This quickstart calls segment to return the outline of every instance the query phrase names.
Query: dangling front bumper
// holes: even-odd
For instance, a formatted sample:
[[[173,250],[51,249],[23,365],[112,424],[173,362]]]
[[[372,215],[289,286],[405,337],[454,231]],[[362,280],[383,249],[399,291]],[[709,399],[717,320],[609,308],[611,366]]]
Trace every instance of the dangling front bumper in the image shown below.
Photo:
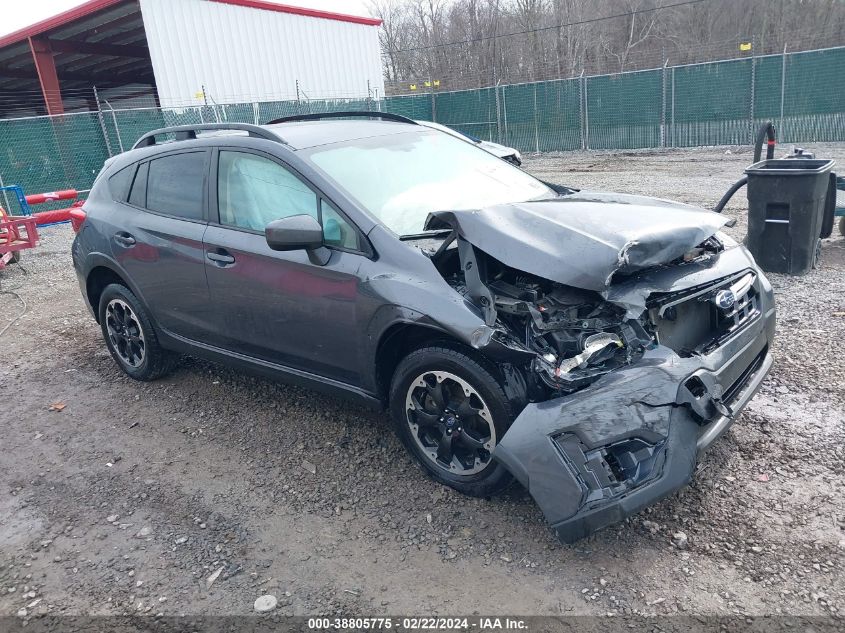
[[[516,419],[494,451],[494,457],[504,464],[530,492],[563,542],[573,542],[599,529],[618,522],[679,489],[691,480],[699,456],[730,427],[760,387],[772,364],[771,348],[775,326],[775,308],[770,284],[760,272],[757,278],[760,316],[707,354],[682,357],[662,344],[648,350],[638,362],[606,375],[586,389],[551,401],[529,404]]]

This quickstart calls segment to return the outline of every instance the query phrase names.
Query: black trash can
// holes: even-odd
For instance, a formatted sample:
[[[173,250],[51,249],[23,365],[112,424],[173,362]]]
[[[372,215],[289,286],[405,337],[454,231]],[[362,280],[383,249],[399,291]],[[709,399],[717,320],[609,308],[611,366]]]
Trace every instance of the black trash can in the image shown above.
[[[797,275],[805,274],[814,266],[819,249],[830,173],[835,161],[820,159],[769,159],[751,165],[745,171],[748,177],[747,192],[749,207],[747,247],[764,271]]]

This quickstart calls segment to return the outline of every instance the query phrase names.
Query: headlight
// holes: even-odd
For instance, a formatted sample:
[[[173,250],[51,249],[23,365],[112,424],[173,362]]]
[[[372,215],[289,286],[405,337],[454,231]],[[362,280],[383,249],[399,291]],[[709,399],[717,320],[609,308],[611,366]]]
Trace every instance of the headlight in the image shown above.
[[[723,231],[718,231],[715,236],[722,244],[726,251],[728,249],[734,248],[740,245],[737,241]]]

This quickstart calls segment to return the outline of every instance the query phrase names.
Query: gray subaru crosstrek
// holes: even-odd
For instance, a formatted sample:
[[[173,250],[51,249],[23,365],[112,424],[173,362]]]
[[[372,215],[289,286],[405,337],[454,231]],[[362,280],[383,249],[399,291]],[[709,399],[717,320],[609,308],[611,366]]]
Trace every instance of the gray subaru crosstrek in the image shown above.
[[[153,380],[173,369],[178,353],[199,356],[389,409],[397,435],[431,477],[468,495],[487,496],[502,490],[515,478],[529,490],[562,541],[572,541],[622,519],[688,483],[701,453],[734,422],[770,370],[775,311],[771,286],[746,249],[721,232],[725,217],[687,205],[638,196],[580,191],[542,181],[460,139],[397,116],[375,113],[339,113],[282,119],[263,126],[224,124],[169,128],[145,134],[131,150],[108,161],[93,186],[72,252],[81,288],[118,367],[137,380]]]

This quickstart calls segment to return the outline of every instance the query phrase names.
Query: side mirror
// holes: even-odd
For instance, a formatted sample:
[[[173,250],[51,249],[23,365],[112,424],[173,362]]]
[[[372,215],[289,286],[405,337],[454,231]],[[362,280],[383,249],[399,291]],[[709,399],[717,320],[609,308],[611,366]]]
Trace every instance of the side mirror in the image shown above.
[[[331,251],[323,246],[324,241],[323,230],[320,224],[312,215],[302,214],[283,218],[270,222],[265,228],[265,238],[268,245],[274,251],[285,251],[306,250],[310,261],[318,265],[326,265],[331,255]]]
[[[323,231],[321,226],[313,216],[302,214],[287,217],[270,222],[265,228],[265,236],[268,246],[272,249],[278,251],[309,250],[320,248],[323,244]]]

